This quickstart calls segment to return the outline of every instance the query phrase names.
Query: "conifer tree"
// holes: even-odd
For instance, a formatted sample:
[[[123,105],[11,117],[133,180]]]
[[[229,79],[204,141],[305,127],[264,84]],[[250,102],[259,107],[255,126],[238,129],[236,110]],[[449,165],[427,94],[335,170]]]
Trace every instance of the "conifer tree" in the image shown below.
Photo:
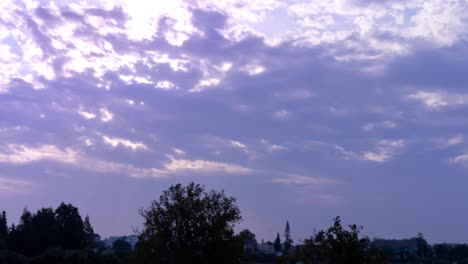
[[[273,244],[275,252],[280,252],[281,250],[281,241],[279,233],[277,233],[277,236]]]
[[[284,243],[284,251],[287,252],[291,249],[293,241],[291,238],[290,230],[290,226],[288,221],[287,221],[284,233],[285,240]]]
[[[83,229],[85,233],[86,237],[86,243],[89,247],[90,246],[93,244],[95,237],[94,229],[93,228],[90,222],[89,217],[87,214],[86,216],[83,223]]]
[[[7,245],[6,245],[8,233],[7,220],[5,211],[4,210],[0,216],[0,250],[3,249],[5,249]]]

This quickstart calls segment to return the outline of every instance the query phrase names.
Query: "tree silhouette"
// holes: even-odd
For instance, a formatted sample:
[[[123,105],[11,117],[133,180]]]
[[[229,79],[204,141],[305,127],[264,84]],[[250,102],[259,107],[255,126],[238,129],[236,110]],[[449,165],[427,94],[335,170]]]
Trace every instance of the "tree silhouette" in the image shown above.
[[[0,216],[0,250],[5,249],[6,249],[7,245],[8,230],[6,212],[4,211],[3,210]]]
[[[77,208],[70,204],[66,204],[62,202],[59,206],[55,211],[57,221],[62,235],[61,239],[62,245],[65,249],[79,249],[83,247],[86,243],[86,235],[84,229],[84,224],[82,219]]]
[[[273,244],[273,246],[276,253],[281,252],[282,247],[281,246],[281,241],[279,233],[277,233],[277,236]]]
[[[85,234],[86,240],[86,246],[92,246],[94,243],[96,235],[95,236],[94,230],[90,222],[89,216],[87,214],[86,216],[83,223],[83,230]]]
[[[289,252],[292,246],[293,240],[291,239],[290,228],[289,222],[287,221],[285,228],[284,235],[285,239],[284,244],[284,251],[285,253]]]
[[[137,257],[140,263],[234,263],[242,253],[242,246],[240,240],[235,238],[233,230],[234,224],[242,219],[234,198],[225,196],[224,192],[211,191],[207,193],[201,185],[191,183],[185,187],[180,184],[172,186],[165,190],[158,200],[153,201],[149,208],[145,210],[141,210],[141,214],[145,219],[143,231],[139,234],[139,241],[137,245]]]

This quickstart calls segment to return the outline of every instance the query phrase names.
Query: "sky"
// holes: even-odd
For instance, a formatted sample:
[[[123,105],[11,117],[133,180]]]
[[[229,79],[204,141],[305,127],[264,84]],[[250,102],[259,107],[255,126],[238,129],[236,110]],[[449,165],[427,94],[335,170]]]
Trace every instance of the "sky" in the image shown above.
[[[221,190],[237,199],[243,218],[237,229],[250,228],[260,240],[273,240],[289,220],[293,239],[297,242],[330,225],[335,216],[341,216],[344,223],[362,225],[368,237],[407,238],[422,232],[429,242],[468,242],[468,141],[468,0],[326,0],[314,1],[292,0],[234,0],[138,1],[106,0],[86,1],[7,0],[0,2],[0,208],[7,211],[10,223],[16,222],[25,207],[33,211],[43,207],[55,207],[62,201],[78,206],[82,215],[89,215],[96,232],[103,236],[132,234],[134,228],[141,228],[143,220],[137,210],[146,207],[170,185],[195,181],[210,189]]]

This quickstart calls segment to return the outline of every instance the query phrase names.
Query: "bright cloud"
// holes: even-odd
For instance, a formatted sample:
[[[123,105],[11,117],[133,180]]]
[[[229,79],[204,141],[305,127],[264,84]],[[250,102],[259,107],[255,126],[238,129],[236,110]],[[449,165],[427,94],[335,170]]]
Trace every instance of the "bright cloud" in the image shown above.
[[[114,147],[121,146],[132,149],[133,150],[148,150],[147,146],[141,142],[137,142],[122,138],[118,138],[106,136],[107,135],[102,135],[103,142]]]
[[[101,108],[100,111],[101,117],[101,121],[104,122],[108,122],[112,120],[113,118],[113,114],[108,110],[104,108]]]
[[[69,148],[63,150],[52,145],[43,145],[35,147],[32,147],[24,145],[9,145],[2,148],[0,155],[0,162],[7,163],[16,164],[20,164],[40,161],[45,160],[55,161],[63,163],[75,163],[77,160],[77,153],[73,150]]]
[[[174,173],[188,171],[195,171],[209,173],[213,173],[220,172],[232,174],[241,174],[254,173],[255,171],[249,168],[234,164],[218,162],[203,160],[193,160],[177,159],[169,155],[170,163],[164,163],[165,173]]]

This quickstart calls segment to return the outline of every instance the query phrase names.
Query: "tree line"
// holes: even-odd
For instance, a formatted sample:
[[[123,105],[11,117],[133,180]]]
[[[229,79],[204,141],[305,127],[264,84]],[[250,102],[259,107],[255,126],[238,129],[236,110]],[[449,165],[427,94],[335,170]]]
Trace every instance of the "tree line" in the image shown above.
[[[241,212],[236,204],[236,199],[225,195],[223,191],[207,190],[199,184],[191,183],[185,186],[179,184],[171,186],[147,207],[139,212],[144,221],[142,230],[135,230],[138,240],[134,248],[124,239],[117,239],[110,247],[105,245],[94,231],[88,216],[82,218],[77,207],[70,204],[61,203],[57,208],[43,208],[34,213],[24,210],[17,225],[13,224],[8,226],[6,212],[0,214],[0,264],[34,264],[49,263],[53,264],[110,263],[149,263],[175,264],[184,263],[202,264],[221,263],[302,263],[307,264],[370,263],[468,263],[468,245],[441,244],[430,246],[420,233],[416,238],[405,240],[370,239],[361,234],[363,228],[356,225],[343,226],[340,217],[336,217],[330,227],[324,230],[315,231],[309,238],[295,244],[291,236],[290,222],[286,223],[282,239],[278,232],[274,241],[258,242],[254,234],[246,229],[236,234],[233,227],[242,220]]]

